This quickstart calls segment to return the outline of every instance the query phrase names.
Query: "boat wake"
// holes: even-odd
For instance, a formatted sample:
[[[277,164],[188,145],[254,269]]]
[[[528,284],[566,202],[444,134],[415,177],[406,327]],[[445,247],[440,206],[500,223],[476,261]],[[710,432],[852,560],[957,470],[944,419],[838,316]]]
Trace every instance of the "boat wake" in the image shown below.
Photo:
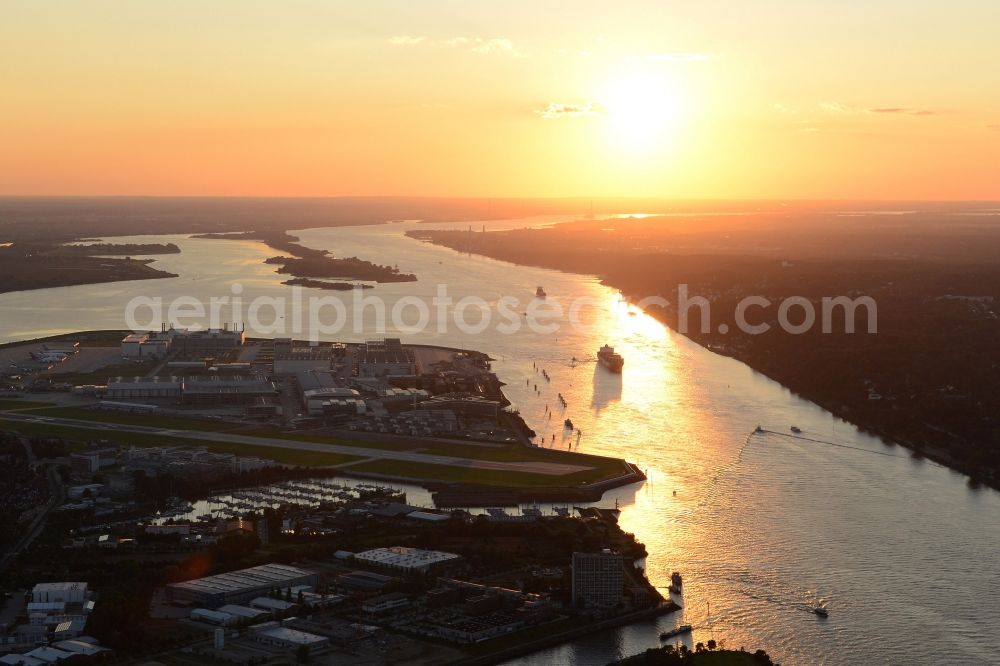
[[[817,443],[840,448],[886,457],[901,459],[907,459],[911,456],[897,454],[883,451],[879,451],[832,441],[790,433],[761,429],[751,433],[751,436],[758,433],[780,436],[791,439]],[[945,466],[930,460],[924,460],[929,464],[939,467],[944,468]],[[742,448],[739,455],[742,455]]]

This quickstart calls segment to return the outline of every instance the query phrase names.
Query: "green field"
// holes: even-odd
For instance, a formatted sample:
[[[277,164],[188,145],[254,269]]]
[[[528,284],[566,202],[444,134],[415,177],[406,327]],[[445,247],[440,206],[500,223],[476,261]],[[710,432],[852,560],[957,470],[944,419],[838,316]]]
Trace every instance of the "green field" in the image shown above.
[[[240,430],[238,434],[257,437],[271,438],[314,443],[332,444],[340,446],[360,447],[384,450],[412,451],[420,449],[426,445],[417,440],[410,442],[366,441],[329,436],[315,435],[285,431],[273,428],[259,427],[254,427]]]
[[[13,411],[28,410],[52,406],[54,403],[41,402],[22,399],[0,399],[0,411]]]
[[[95,422],[142,426],[167,429],[186,430],[194,430],[212,432],[227,432],[239,429],[242,425],[225,422],[203,419],[193,419],[170,416],[108,410],[98,410],[76,407],[51,407],[38,412],[40,416],[64,418]],[[5,409],[0,403],[0,411]]]
[[[585,466],[591,469],[562,476],[480,469],[429,463],[413,463],[387,459],[364,462],[349,469],[354,471],[447,482],[484,484],[513,487],[573,486],[618,476],[628,471],[621,459],[523,446],[493,447],[415,439],[396,441],[365,441],[283,431],[277,429],[178,416],[93,410],[88,408],[51,406],[45,402],[0,401],[0,427],[19,431],[27,435],[63,438],[72,441],[106,440],[120,445],[151,446],[176,445],[205,447],[215,451],[270,458],[280,463],[308,466],[326,466],[361,460],[362,456],[297,450],[278,447],[212,441],[211,433],[221,433],[387,451],[410,451],[473,460],[504,462],[549,462]],[[29,412],[40,416],[74,419],[87,422],[205,432],[199,439],[190,439],[155,433],[137,433],[40,423],[3,421],[2,411]]]
[[[383,459],[366,462],[351,466],[345,469],[346,473],[359,472],[422,480],[487,485],[517,488],[568,487],[597,480],[602,477],[593,471],[585,471],[561,476],[507,471],[478,469],[445,465]]]
[[[27,436],[61,438],[66,440],[83,442],[103,440],[124,446],[134,445],[139,447],[166,446],[205,447],[212,451],[267,458],[283,464],[318,467],[336,465],[361,459],[360,457],[334,453],[307,451],[266,446],[254,446],[203,439],[191,439],[144,433],[133,433],[110,430],[99,430],[5,420],[0,416],[0,429],[15,431]]]
[[[531,447],[514,446],[499,448],[474,447],[457,445],[453,446],[436,445],[431,448],[421,449],[421,453],[450,456],[478,460],[505,462],[532,461],[540,461],[574,465],[590,466],[597,470],[597,479],[619,475],[628,472],[622,460],[601,456]],[[595,473],[588,473],[593,477]]]

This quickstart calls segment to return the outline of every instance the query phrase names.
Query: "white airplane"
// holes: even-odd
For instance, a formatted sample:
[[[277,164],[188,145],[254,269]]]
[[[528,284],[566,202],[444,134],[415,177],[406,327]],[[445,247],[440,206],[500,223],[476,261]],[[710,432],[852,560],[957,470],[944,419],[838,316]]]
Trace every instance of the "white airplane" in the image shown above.
[[[46,344],[41,345],[46,353],[70,355],[75,354],[79,352],[78,342],[76,345],[69,347],[52,347]]]
[[[68,358],[66,354],[58,353],[41,353],[31,352],[31,357],[35,360],[44,363],[52,363],[63,362]]]

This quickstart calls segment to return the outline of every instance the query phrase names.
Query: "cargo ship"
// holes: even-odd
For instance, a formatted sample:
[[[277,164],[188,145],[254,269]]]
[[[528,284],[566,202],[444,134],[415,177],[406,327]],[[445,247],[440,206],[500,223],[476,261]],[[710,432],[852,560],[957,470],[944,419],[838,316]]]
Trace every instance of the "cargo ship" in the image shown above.
[[[609,370],[616,373],[621,373],[623,368],[624,360],[622,356],[614,351],[614,348],[604,344],[600,349],[598,353],[598,361]]]

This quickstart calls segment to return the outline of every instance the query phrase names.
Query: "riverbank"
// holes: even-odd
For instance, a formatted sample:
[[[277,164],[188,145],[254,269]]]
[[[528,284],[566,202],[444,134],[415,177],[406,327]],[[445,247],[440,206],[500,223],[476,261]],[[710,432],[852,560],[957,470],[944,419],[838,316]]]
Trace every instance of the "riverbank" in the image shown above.
[[[36,241],[0,244],[0,293],[135,280],[145,280],[178,277],[174,274],[151,267],[152,259],[133,259],[132,255],[174,254],[180,251],[174,245],[116,245],[112,244],[72,245]]]
[[[611,219],[560,224],[553,227],[492,232],[415,230],[408,233],[411,238],[512,263],[598,276],[604,284],[621,291],[626,304],[655,298],[644,312],[710,351],[735,359],[865,431],[968,475],[970,485],[1000,485],[1000,382],[991,368],[1000,364],[1000,350],[992,343],[1000,334],[994,285],[1000,282],[1000,263],[980,250],[970,256],[962,255],[967,239],[957,242],[920,219],[893,229],[864,230],[840,221],[841,228],[824,218],[814,233],[828,234],[826,247],[810,245],[811,236],[788,222],[799,218],[768,219],[766,229],[756,232],[763,220],[695,219],[700,233],[684,218]],[[814,326],[792,335],[781,325],[779,305],[794,295],[815,312]],[[871,316],[865,306],[855,309],[849,324],[844,307],[835,307],[823,322],[824,297],[864,295],[877,305]],[[936,257],[883,259],[895,243]],[[988,247],[1000,232],[986,225],[965,231]],[[750,295],[767,302],[742,311],[739,306]],[[694,303],[681,312],[680,286]],[[803,306],[795,305],[791,319],[798,324]],[[740,325],[741,316],[758,329]]]
[[[487,666],[500,663],[582,638],[593,633],[651,620],[681,610],[681,606],[672,601],[666,601],[654,607],[624,614],[593,623],[576,624],[573,628],[527,641],[511,647],[491,652],[486,655],[468,658],[457,663],[463,666]]]

